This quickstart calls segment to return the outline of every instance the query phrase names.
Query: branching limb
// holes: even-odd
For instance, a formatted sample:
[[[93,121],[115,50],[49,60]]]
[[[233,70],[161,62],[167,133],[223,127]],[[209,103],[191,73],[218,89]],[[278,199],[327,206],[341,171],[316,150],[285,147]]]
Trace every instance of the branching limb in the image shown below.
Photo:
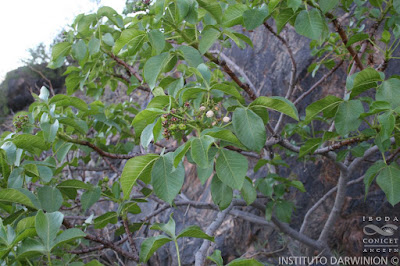
[[[230,211],[232,209],[233,205],[231,203],[231,205],[221,212],[218,213],[216,218],[210,225],[206,230],[206,234],[210,235],[214,235],[214,234],[219,227],[220,227],[226,216]],[[207,252],[210,245],[210,241],[208,240],[204,240],[203,243],[200,248],[195,255],[195,266],[200,266],[204,265],[205,257],[207,256]]]

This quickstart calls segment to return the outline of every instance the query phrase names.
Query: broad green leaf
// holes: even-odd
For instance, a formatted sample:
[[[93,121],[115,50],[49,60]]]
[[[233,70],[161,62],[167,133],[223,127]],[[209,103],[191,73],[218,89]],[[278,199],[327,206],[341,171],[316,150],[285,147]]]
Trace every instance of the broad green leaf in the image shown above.
[[[206,133],[205,134],[218,139],[231,143],[237,147],[242,149],[246,149],[236,136],[229,130],[220,128],[216,131],[210,131]]]
[[[264,264],[260,262],[253,258],[251,259],[239,258],[234,260],[228,264],[226,265],[229,266],[263,266]]]
[[[299,34],[314,40],[319,40],[323,32],[324,26],[324,22],[318,10],[314,9],[310,9],[312,10],[304,10],[300,12],[297,16],[295,23],[295,28],[297,32]]]
[[[195,0],[198,2],[199,6],[203,8],[209,12],[218,23],[221,23],[222,21],[222,15],[223,17],[222,9],[220,5],[219,1],[211,0]]]
[[[287,6],[293,10],[293,11],[297,11],[297,10],[300,6],[302,4],[302,0],[287,0]]]
[[[195,225],[187,227],[180,232],[177,237],[177,239],[184,237],[191,237],[203,239],[206,239],[210,241],[214,242],[214,237],[210,236],[203,232],[203,230],[198,226]]]
[[[94,37],[92,37],[89,42],[88,45],[89,55],[91,55],[95,54],[100,51],[100,44],[101,44],[100,40]]]
[[[211,182],[211,188],[210,186],[212,198],[214,203],[219,206],[220,210],[223,210],[227,208],[231,203],[233,196],[233,192],[232,188],[225,184],[219,179],[217,175],[214,175],[214,176]]]
[[[266,132],[263,121],[259,116],[252,111],[248,109],[238,108],[234,111],[232,121],[234,130],[239,140],[247,147],[251,150],[254,150],[258,152],[262,149],[266,141]]]
[[[107,34],[103,35],[102,42],[103,40],[103,43],[107,45],[112,47],[113,45],[114,47],[115,41],[111,33],[105,33]]]
[[[86,45],[84,41],[81,39],[72,45],[72,53],[77,61],[82,61],[86,56],[88,50]]]
[[[250,110],[253,107],[265,107],[282,113],[298,121],[299,121],[298,114],[298,112],[296,108],[293,103],[282,97],[276,96],[268,97],[264,96],[260,96],[249,105]]]
[[[44,122],[46,123],[41,123],[41,125],[40,125],[43,132],[43,135],[46,141],[52,143],[50,142],[54,142],[55,138],[59,128],[59,122],[57,119],[53,122],[55,123]]]
[[[14,165],[14,164],[16,161],[16,153],[17,149],[16,145],[12,142],[10,141],[8,141],[4,143],[0,148],[4,150],[5,151],[7,163],[10,165]]]
[[[154,89],[156,84],[157,78],[167,62],[169,57],[169,53],[162,53],[147,60],[143,68],[145,81],[147,82],[150,88],[150,89]]]
[[[371,166],[368,169],[365,173],[364,177],[365,191],[365,199],[367,195],[368,194],[369,188],[372,183],[374,179],[381,170],[387,167],[387,165],[381,160],[376,162]]]
[[[87,235],[79,229],[77,228],[70,228],[72,229],[68,229],[57,236],[54,242],[54,246],[55,246],[69,242],[73,240],[74,240],[85,237]]]
[[[247,7],[245,5],[241,4],[237,3],[239,4],[229,5],[228,8],[224,11],[223,18],[223,25],[226,27],[231,27],[239,24],[243,24],[243,14],[247,9]]]
[[[400,202],[400,171],[396,163],[391,163],[393,164],[389,165],[382,169],[376,179],[377,183],[384,192],[390,204],[393,206]]]
[[[279,12],[277,16],[275,16],[276,25],[277,29],[277,33],[279,34],[290,20],[294,19],[297,13],[292,10],[294,9],[290,8],[285,8],[287,9],[283,9],[279,10]]]
[[[52,48],[52,61],[53,61],[62,56],[66,55],[71,47],[71,44],[68,42],[62,42],[55,44]]]
[[[249,205],[253,203],[256,199],[257,195],[257,192],[253,185],[253,184],[250,178],[246,177],[241,190],[241,194],[244,200],[246,201],[247,205]]]
[[[192,140],[191,138],[189,141],[185,143],[186,144],[179,147],[179,148],[175,150],[174,155],[174,165],[175,169],[177,166],[178,168],[179,162],[180,164],[183,158],[186,154],[189,149],[190,149]]]
[[[39,98],[43,101],[47,102],[50,94],[49,90],[44,86],[42,86],[40,90]]]
[[[320,0],[319,3],[319,5],[324,14],[330,11],[336,7],[338,5],[339,1],[340,0]]]
[[[275,212],[278,219],[286,223],[290,223],[291,216],[294,206],[295,205],[291,202],[284,200],[280,200],[275,203]]]
[[[94,188],[87,191],[82,194],[81,199],[81,205],[83,209],[84,210],[86,211],[88,209],[95,203],[100,199],[101,193],[101,188],[99,187],[94,187]]]
[[[204,62],[199,51],[196,49],[190,46],[181,46],[177,49],[180,51],[181,51],[185,60],[188,64],[188,65],[192,67],[196,67]]]
[[[362,105],[361,101],[357,100],[346,101],[341,103],[338,108],[335,118],[335,124],[336,130],[339,135],[343,136],[349,133],[358,129],[362,122],[359,118],[364,111],[363,105]]]
[[[165,39],[164,34],[160,31],[156,29],[154,29],[149,32],[148,33],[148,38],[154,50],[156,55],[160,54],[164,49],[165,45]]]
[[[185,172],[182,164],[179,164],[177,168],[174,168],[173,163],[174,157],[174,153],[169,153],[163,156],[160,156],[154,164],[151,173],[151,183],[153,186],[155,194],[161,199],[171,204],[174,199],[181,189],[184,181]]]
[[[146,32],[138,30],[134,28],[128,28],[130,29],[123,30],[119,38],[117,39],[113,48],[113,53],[118,54],[121,49],[126,46],[129,50],[134,51],[133,54],[137,54],[136,53],[140,48],[144,42],[147,36]]]
[[[17,224],[16,231],[18,233],[20,233],[25,230],[30,228],[34,228],[35,226],[35,219],[37,219],[33,216],[32,216],[21,219]]]
[[[357,42],[365,40],[369,38],[369,35],[365,33],[361,32],[362,33],[357,33],[351,36],[348,41],[346,45],[348,47],[355,43],[357,43]]]
[[[108,212],[94,219],[94,227],[95,229],[99,229],[103,228],[109,224],[109,223],[114,224],[116,224],[118,221],[118,214],[115,212]]]
[[[244,99],[237,89],[233,86],[228,85],[224,84],[216,84],[211,87],[211,90],[218,90],[223,92],[228,95],[230,95],[234,97],[239,100],[239,102],[243,103],[244,105]]]
[[[332,95],[328,95],[328,96],[309,105],[306,109],[306,116],[304,122],[306,124],[310,123],[313,119],[316,116],[320,113],[334,108],[340,104],[343,100],[337,97]]]
[[[394,115],[390,112],[386,112],[378,116],[378,120],[381,126],[381,129],[379,133],[383,140],[384,139],[389,139],[392,134],[393,131],[395,126],[395,122],[396,120]]]
[[[21,134],[16,136],[15,136],[12,141],[18,148],[26,150],[32,153],[35,153],[35,149],[38,149],[43,151],[48,149],[48,147],[42,138],[36,135],[26,134]]]
[[[159,155],[153,154],[146,154],[148,155],[138,156],[134,157],[127,161],[122,172],[120,180],[122,189],[124,195],[124,199],[128,199],[131,191],[138,178],[139,179],[146,183],[149,183],[151,176],[151,170],[155,161],[159,158]]]
[[[217,249],[216,249],[211,256],[209,256],[206,258],[214,262],[215,264],[216,262],[216,266],[223,266],[224,264],[223,265],[223,260],[221,255],[221,251]]]
[[[69,189],[73,188],[74,189],[82,189],[89,190],[93,187],[89,184],[87,184],[79,180],[71,179],[70,180],[66,180],[62,182],[57,185],[57,188],[62,189],[62,188]]]
[[[314,138],[306,141],[304,145],[301,146],[299,154],[299,158],[303,157],[305,155],[310,153],[311,154],[316,150],[321,143],[322,139],[320,138]]]
[[[38,235],[41,239],[47,251],[50,252],[54,245],[54,241],[56,237],[62,223],[64,217],[62,213],[58,212],[49,213],[45,213],[41,210],[39,210],[36,216],[35,225],[36,231]]]
[[[201,38],[199,44],[199,50],[201,54],[203,54],[207,52],[208,50],[215,42],[219,37],[221,33],[219,33],[221,32],[213,27],[207,27],[207,28],[203,30],[201,34]]]
[[[141,144],[143,148],[147,149],[150,143],[154,138],[153,134],[153,130],[155,125],[155,121],[154,123],[147,125],[144,129],[141,134],[140,141]]]
[[[236,152],[224,149],[220,149],[218,157],[216,161],[216,172],[220,180],[225,184],[234,189],[240,190],[242,188],[248,168],[248,162],[246,157]]]
[[[54,212],[59,210],[62,204],[63,200],[63,198],[61,192],[56,188],[55,188],[48,186],[44,186],[37,189],[37,196],[39,201],[41,205],[41,208],[47,212]]]
[[[27,238],[29,239],[24,240],[17,250],[18,259],[21,260],[25,258],[31,258],[41,254],[46,254],[46,249],[41,242],[35,239]]]
[[[162,223],[157,223],[153,224],[150,228],[152,230],[158,230],[162,231],[168,235],[172,238],[175,238],[175,234],[176,226],[175,220],[173,218],[173,213],[171,213],[170,216],[169,220],[166,224]]]
[[[353,89],[352,87],[350,98],[354,98],[354,97],[371,88],[373,88],[377,86],[377,82],[382,80],[381,76],[378,71],[375,70],[371,68],[367,68],[358,73],[357,74],[354,79],[353,84]]]
[[[162,246],[167,243],[173,240],[169,238],[169,237],[161,235],[159,235],[159,236],[147,238],[142,243],[139,258],[140,258],[140,262],[147,262],[154,253],[157,250]]]
[[[379,101],[385,101],[390,103],[393,109],[395,109],[400,106],[400,79],[395,78],[391,78],[382,82],[381,86],[378,89],[376,93],[376,100]]]
[[[195,138],[192,140],[191,147],[191,156],[194,162],[201,168],[205,168],[210,165],[209,164],[208,152],[211,145],[214,141],[214,138],[206,135],[204,136],[199,137],[201,138]]]
[[[31,208],[36,209],[36,208],[30,197],[25,193],[24,193],[20,190],[10,188],[8,189],[1,189],[0,192],[0,202],[7,203],[18,203]]]
[[[132,126],[134,127],[136,135],[140,136],[145,127],[150,124],[154,122],[157,118],[159,116],[165,112],[161,109],[157,109],[153,108],[151,110],[147,109],[143,110],[136,115],[132,122]]]
[[[253,30],[259,26],[262,25],[265,19],[268,15],[268,9],[264,8],[265,9],[252,9],[244,11],[243,15],[244,25],[247,30]]]
[[[76,97],[72,97],[67,95],[61,94],[57,94],[49,100],[49,106],[50,104],[54,104],[57,106],[72,106],[82,111],[87,111],[88,109],[87,103],[81,99]]]

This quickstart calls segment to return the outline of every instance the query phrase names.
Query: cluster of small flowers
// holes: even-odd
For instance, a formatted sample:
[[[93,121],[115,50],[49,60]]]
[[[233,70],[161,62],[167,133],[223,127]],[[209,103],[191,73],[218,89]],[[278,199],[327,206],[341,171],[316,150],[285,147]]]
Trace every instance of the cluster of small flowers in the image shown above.
[[[208,110],[206,113],[206,117],[211,118],[215,117],[215,114],[213,110]],[[226,123],[230,122],[230,118],[228,116],[224,116],[222,119],[223,122]],[[199,110],[205,112],[207,108],[205,106],[201,106],[199,109]],[[219,109],[216,105],[214,108],[215,111],[218,111]],[[216,123],[216,121],[215,121],[212,123],[213,127]]]
[[[186,122],[188,121],[184,118],[179,118],[184,116],[185,115],[181,113],[177,114],[178,110],[174,109],[171,109],[169,114],[163,114],[161,118],[162,122],[163,130],[163,136],[167,139],[168,139],[173,135],[180,131],[183,131],[187,129]],[[189,108],[189,103],[185,103],[185,109]]]
[[[29,122],[29,119],[27,115],[20,115],[18,116],[17,116],[14,122],[14,125],[17,131],[21,131]]]

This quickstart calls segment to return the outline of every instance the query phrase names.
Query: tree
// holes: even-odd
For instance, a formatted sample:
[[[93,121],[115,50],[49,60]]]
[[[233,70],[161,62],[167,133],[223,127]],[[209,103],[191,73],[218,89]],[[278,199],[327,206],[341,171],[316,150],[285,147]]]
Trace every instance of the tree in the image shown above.
[[[67,94],[51,96],[44,86],[27,112],[17,114],[15,121],[16,132],[7,132],[2,135],[0,156],[1,174],[0,206],[4,219],[0,227],[1,259],[8,263],[34,263],[46,258],[48,263],[82,261],[79,255],[109,248],[127,260],[147,262],[158,249],[169,242],[174,243],[177,264],[181,264],[179,243],[184,236],[204,239],[194,256],[195,265],[204,265],[206,260],[222,265],[221,251],[209,249],[216,231],[230,214],[257,224],[271,225],[310,250],[332,257],[334,252],[327,242],[344,203],[347,186],[364,180],[366,195],[374,179],[394,207],[400,200],[400,170],[397,162],[399,150],[399,111],[400,81],[396,75],[387,77],[383,74],[399,43],[400,6],[396,0],[268,1],[159,0],[134,7],[142,12],[122,16],[110,7],[101,7],[97,13],[77,16],[64,40],[53,47],[50,68],[60,67],[68,55],[78,62],[65,71]],[[278,38],[292,62],[289,84],[283,95],[260,96],[250,81],[219,49],[228,49],[233,45],[249,49],[253,44],[247,33],[261,26]],[[290,223],[295,204],[287,195],[294,190],[305,192],[303,184],[295,178],[280,175],[287,161],[311,160],[322,156],[334,162],[340,174],[336,185],[307,212],[300,230],[291,227]],[[309,88],[294,98],[297,66],[292,48],[279,33],[286,27],[293,27],[298,34],[311,39],[310,46],[316,62],[308,69],[312,76],[325,67],[326,73]],[[153,217],[171,208],[181,207],[219,210],[214,220],[207,224],[193,225],[178,231],[172,215],[166,223],[151,223]],[[342,96],[326,95],[298,111],[299,103],[313,92],[343,64],[347,68],[346,86],[341,88]],[[212,202],[193,201],[180,193],[185,182],[185,167],[195,164],[197,178],[210,186]],[[312,212],[336,191],[334,202],[317,240],[308,237],[304,232]],[[128,95],[145,95],[150,101],[141,108],[139,103],[129,101],[113,104],[105,104],[98,100],[106,89],[116,90],[120,82],[126,85]],[[114,175],[87,182],[85,175],[72,179],[64,171],[90,170],[89,161],[102,161]],[[68,211],[76,209],[83,214],[100,201],[116,204],[116,209],[107,211],[96,217],[70,215]],[[125,236],[115,241],[92,232],[106,227],[117,228],[113,236]],[[161,204],[155,210],[138,219],[142,206],[151,201]],[[239,258],[228,265],[262,265],[254,259]],[[72,95],[79,90],[95,100],[88,103]],[[140,241],[145,228],[163,232]],[[357,168],[368,159],[372,160],[360,177],[355,177]],[[254,179],[253,174],[267,164],[269,171],[261,178]],[[383,60],[377,63],[369,59],[376,49]],[[261,217],[250,213],[253,208],[262,211]],[[121,245],[127,240],[130,251]]]

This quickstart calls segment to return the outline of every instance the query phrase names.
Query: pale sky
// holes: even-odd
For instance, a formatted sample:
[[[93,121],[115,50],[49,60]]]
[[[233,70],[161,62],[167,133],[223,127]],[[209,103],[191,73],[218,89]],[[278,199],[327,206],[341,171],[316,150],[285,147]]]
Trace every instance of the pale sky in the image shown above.
[[[21,60],[29,57],[28,49],[36,47],[39,43],[43,42],[48,48],[57,34],[65,27],[73,22],[75,16],[81,13],[89,13],[97,10],[98,6],[109,6],[113,8],[118,12],[121,13],[125,4],[125,0],[101,0],[99,5],[93,0],[0,0],[0,82],[3,80],[7,72],[18,67],[23,65]]]

